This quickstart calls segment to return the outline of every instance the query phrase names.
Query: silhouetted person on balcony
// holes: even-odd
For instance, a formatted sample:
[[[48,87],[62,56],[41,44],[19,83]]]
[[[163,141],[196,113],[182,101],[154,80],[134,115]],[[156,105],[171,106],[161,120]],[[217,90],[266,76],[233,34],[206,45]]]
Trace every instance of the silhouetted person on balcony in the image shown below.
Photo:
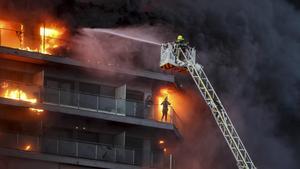
[[[148,119],[148,117],[152,117],[152,110],[153,104],[153,100],[151,95],[148,95],[145,101],[145,112],[146,114],[145,115]]]
[[[162,116],[161,120],[162,122],[164,118],[166,123],[167,122],[168,108],[169,105],[171,105],[169,101],[168,103],[168,98],[167,96],[161,104],[163,106],[162,109]]]

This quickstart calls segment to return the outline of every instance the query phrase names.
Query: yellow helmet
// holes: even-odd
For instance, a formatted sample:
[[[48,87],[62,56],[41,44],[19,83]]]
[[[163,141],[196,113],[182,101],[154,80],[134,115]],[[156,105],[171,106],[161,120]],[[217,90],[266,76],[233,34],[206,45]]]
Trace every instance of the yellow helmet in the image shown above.
[[[182,35],[178,35],[177,39],[178,41],[183,40],[184,40],[183,36]]]

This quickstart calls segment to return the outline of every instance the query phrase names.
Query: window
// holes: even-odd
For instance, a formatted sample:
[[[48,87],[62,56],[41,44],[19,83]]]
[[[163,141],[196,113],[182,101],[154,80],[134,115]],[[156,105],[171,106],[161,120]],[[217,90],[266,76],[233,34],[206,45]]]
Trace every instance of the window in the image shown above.
[[[108,86],[102,85],[101,84],[100,92],[101,96],[104,96],[115,97],[115,87]]]
[[[79,89],[80,93],[90,94],[95,95],[99,95],[100,91],[100,87],[99,85],[86,83],[81,82],[79,85]]]
[[[51,78],[47,77],[45,81],[45,87],[46,85],[44,96],[44,100],[47,102],[54,103],[58,103],[66,105],[74,106],[77,105],[76,103],[74,91],[74,82],[72,81],[63,80],[59,79]]]
[[[132,148],[137,149],[142,149],[143,147],[143,139],[138,138],[129,136],[126,136],[126,147],[132,149]]]
[[[72,81],[64,80],[60,79],[52,78],[47,77],[45,81],[45,85],[47,88],[60,89],[66,91],[73,91],[74,89],[74,82]]]
[[[49,79],[47,78],[45,82],[45,86],[48,88],[58,89],[59,87],[59,82],[58,81],[53,79]]]
[[[99,136],[99,142],[103,144],[105,144],[112,145],[113,143],[113,135],[109,134],[107,134],[101,133]]]
[[[126,98],[129,100],[139,101],[143,101],[144,99],[144,93],[139,91],[131,90],[127,90],[126,93]]]

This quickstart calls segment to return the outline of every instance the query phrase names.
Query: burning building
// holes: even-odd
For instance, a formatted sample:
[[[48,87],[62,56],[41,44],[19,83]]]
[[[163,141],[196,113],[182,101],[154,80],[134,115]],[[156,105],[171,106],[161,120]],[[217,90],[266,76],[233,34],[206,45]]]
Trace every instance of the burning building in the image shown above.
[[[172,145],[168,145],[171,140],[179,140],[180,135],[176,127],[176,113],[170,110],[166,121],[161,121],[161,102],[164,97],[172,95],[163,86],[174,82],[174,75],[167,75],[160,72],[152,72],[145,70],[130,70],[125,68],[113,69],[101,63],[96,66],[91,66],[78,60],[73,59],[68,52],[69,47],[67,38],[71,36],[66,26],[55,22],[40,22],[28,25],[19,21],[0,20],[0,112],[0,168],[14,169],[29,168],[81,168],[117,168],[121,169],[142,168],[173,169],[176,159],[171,150]]]
[[[35,52],[46,54],[58,54],[59,49],[66,48],[67,40],[66,42],[67,36],[67,32],[64,26],[57,22],[44,22],[35,24],[32,27],[32,23],[26,24],[20,22],[16,22],[4,20],[0,20],[0,45],[6,47]]]
[[[47,168],[55,169],[94,168],[161,168],[220,169],[236,167],[231,154],[220,134],[204,101],[198,98],[199,93],[192,90],[195,84],[190,85],[187,79],[180,81],[180,87],[187,89],[188,97],[177,97],[177,93],[165,84],[174,83],[174,76],[158,72],[152,68],[157,66],[159,53],[153,54],[154,50],[131,41],[118,39],[104,33],[110,28],[143,25],[163,25],[167,30],[159,33],[160,37],[166,37],[173,32],[183,34],[200,53],[198,60],[205,68],[220,98],[231,113],[232,120],[243,137],[259,168],[268,168],[279,169],[284,168],[295,169],[299,168],[297,154],[299,147],[299,60],[299,10],[295,9],[284,0],[272,1],[265,0],[255,1],[202,1],[168,0],[164,1],[144,0],[118,0],[114,1],[88,0],[42,0],[38,1],[28,0],[17,1],[0,0],[0,164],[0,169]],[[168,96],[171,107],[166,120],[162,121],[162,107],[159,103]],[[184,137],[184,142],[174,150],[173,142],[177,142],[181,133]],[[74,35],[82,35],[86,38],[75,38],[75,42],[85,42],[79,46],[72,46]],[[136,51],[143,51],[143,62],[132,62],[141,57],[141,53]],[[144,36],[156,31],[151,28]],[[179,127],[181,119],[187,125]],[[52,17],[44,19],[49,12]],[[188,101],[192,105],[182,106]],[[78,56],[73,58],[74,49]],[[165,39],[175,40],[174,36]],[[152,63],[151,69],[145,67]],[[139,49],[128,52],[132,48]],[[125,69],[119,65],[127,65]],[[178,112],[180,119],[175,117]],[[100,40],[105,36],[105,41]]]

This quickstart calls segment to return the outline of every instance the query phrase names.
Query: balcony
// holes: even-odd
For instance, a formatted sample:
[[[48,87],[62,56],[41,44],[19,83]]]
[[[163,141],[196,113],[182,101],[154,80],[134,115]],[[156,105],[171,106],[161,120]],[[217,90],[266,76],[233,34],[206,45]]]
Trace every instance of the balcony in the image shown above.
[[[0,147],[11,149],[20,150],[26,152],[34,152],[44,154],[49,154],[59,156],[64,156],[69,157],[78,158],[116,163],[131,165],[139,166],[142,164],[148,164],[142,167],[159,168],[163,169],[166,168],[170,168],[172,165],[172,155],[168,155],[161,152],[147,152],[150,158],[145,161],[140,162],[136,161],[140,157],[135,153],[140,150],[135,150],[123,148],[116,146],[110,145],[85,142],[74,140],[68,139],[48,138],[41,136],[32,136],[21,134],[16,133],[12,133],[0,132]]]
[[[120,73],[135,76],[171,82],[174,82],[174,76],[163,73],[158,67],[154,68],[150,67],[151,68],[140,67],[136,69],[130,69],[127,67],[123,67],[117,66],[110,63],[102,62],[99,64],[93,64],[87,63],[79,57],[72,57],[74,53],[74,49],[82,48],[83,44],[73,41],[68,31],[63,25],[58,25],[44,21],[33,28],[31,26],[28,28],[21,23],[16,23],[8,21],[4,21],[0,20],[0,57],[7,59],[7,58],[19,61],[40,63],[49,62],[60,64],[76,66],[82,67],[86,69],[90,69],[93,68],[99,70]],[[110,69],[113,65],[115,69]]]
[[[13,100],[30,103],[32,105],[39,103],[43,105],[49,105],[57,107],[67,108],[71,109],[82,110],[93,113],[110,115],[114,115],[120,117],[129,117],[139,119],[145,119],[162,123],[167,124],[172,124],[176,126],[177,115],[170,106],[167,121],[161,121],[161,105],[157,104],[147,105],[143,102],[134,101],[104,96],[94,95],[76,92],[74,91],[67,91],[59,89],[52,88],[40,87],[34,85],[4,80],[1,80],[0,97]]]
[[[161,113],[159,112],[161,105],[156,104],[150,105],[146,105],[142,102],[119,99],[114,98],[105,96],[100,96],[88,94],[74,92],[51,88],[44,88],[43,91],[44,100],[43,101],[44,104],[54,104],[60,106],[65,106],[85,110],[102,113],[112,114],[122,116],[126,116],[151,120],[160,121]],[[171,108],[167,120],[162,122],[175,124],[175,117],[174,112],[172,108]]]

